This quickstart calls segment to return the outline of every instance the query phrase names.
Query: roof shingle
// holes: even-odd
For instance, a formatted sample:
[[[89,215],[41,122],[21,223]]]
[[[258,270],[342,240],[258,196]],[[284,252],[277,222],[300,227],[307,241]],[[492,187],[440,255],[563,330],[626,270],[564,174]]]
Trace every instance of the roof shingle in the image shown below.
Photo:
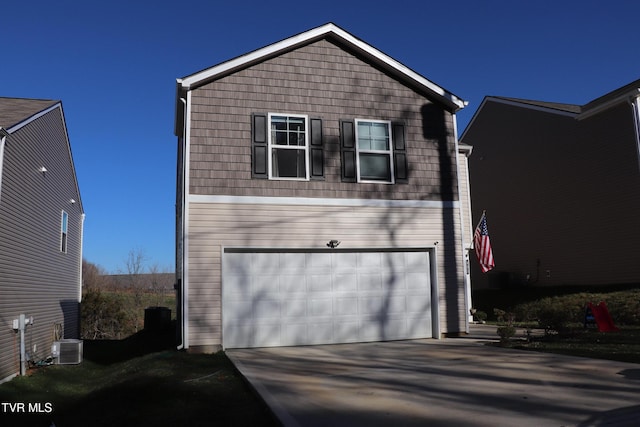
[[[0,128],[9,129],[15,125],[28,119],[34,115],[46,109],[59,102],[54,100],[33,99],[0,97]]]

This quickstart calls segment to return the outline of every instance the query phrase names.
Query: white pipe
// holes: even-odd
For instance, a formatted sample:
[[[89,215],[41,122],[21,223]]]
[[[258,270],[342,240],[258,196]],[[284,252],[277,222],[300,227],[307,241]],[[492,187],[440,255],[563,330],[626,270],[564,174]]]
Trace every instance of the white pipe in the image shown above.
[[[24,314],[20,314],[18,321],[18,330],[20,334],[20,375],[22,376],[26,375],[27,360],[26,356],[25,335],[25,330],[27,325],[33,323],[33,318],[27,318]]]

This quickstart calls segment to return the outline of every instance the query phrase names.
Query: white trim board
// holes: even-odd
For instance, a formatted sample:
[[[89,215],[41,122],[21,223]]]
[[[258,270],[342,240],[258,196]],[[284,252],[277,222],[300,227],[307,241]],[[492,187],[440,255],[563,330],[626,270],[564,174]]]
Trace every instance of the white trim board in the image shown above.
[[[439,209],[452,208],[459,208],[460,204],[459,201],[440,201],[418,200],[394,200],[372,199],[357,199],[323,198],[285,197],[239,196],[218,195],[188,195],[187,199],[188,203],[237,204],[286,205],[309,206],[339,206],[362,207],[388,207],[411,208],[435,208]]]

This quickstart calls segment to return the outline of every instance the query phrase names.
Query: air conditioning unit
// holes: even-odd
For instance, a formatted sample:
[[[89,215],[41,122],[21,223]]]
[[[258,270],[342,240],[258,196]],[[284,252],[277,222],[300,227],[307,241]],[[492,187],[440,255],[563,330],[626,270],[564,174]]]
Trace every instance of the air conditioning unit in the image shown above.
[[[83,341],[76,339],[64,339],[59,341],[55,341],[52,346],[52,354],[56,364],[78,364],[82,362],[83,346]]]

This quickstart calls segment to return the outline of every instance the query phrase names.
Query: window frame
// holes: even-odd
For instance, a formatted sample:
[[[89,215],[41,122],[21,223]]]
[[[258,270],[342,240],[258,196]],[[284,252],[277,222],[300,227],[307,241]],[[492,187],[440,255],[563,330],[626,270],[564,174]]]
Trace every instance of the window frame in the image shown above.
[[[356,157],[356,178],[358,183],[368,183],[391,184],[395,184],[394,157],[393,132],[393,126],[391,120],[362,119],[354,118],[354,133]],[[359,142],[359,125],[362,123],[382,123],[386,125],[389,138],[389,146],[387,150],[361,150]],[[363,179],[361,176],[361,153],[383,155],[387,156],[388,159],[390,179],[388,181],[384,180]]]
[[[308,115],[291,113],[270,113],[267,114],[267,158],[268,180],[275,180],[298,181],[310,181],[310,162],[309,158],[310,142],[310,121]],[[272,139],[273,132],[272,127],[272,117],[301,118],[304,120],[304,147],[287,145],[279,145],[274,143]],[[273,150],[276,149],[303,151],[305,173],[305,177],[286,177],[274,176],[273,169]]]
[[[62,210],[61,213],[60,241],[60,253],[67,253],[68,247],[68,224],[69,216],[66,211]]]

